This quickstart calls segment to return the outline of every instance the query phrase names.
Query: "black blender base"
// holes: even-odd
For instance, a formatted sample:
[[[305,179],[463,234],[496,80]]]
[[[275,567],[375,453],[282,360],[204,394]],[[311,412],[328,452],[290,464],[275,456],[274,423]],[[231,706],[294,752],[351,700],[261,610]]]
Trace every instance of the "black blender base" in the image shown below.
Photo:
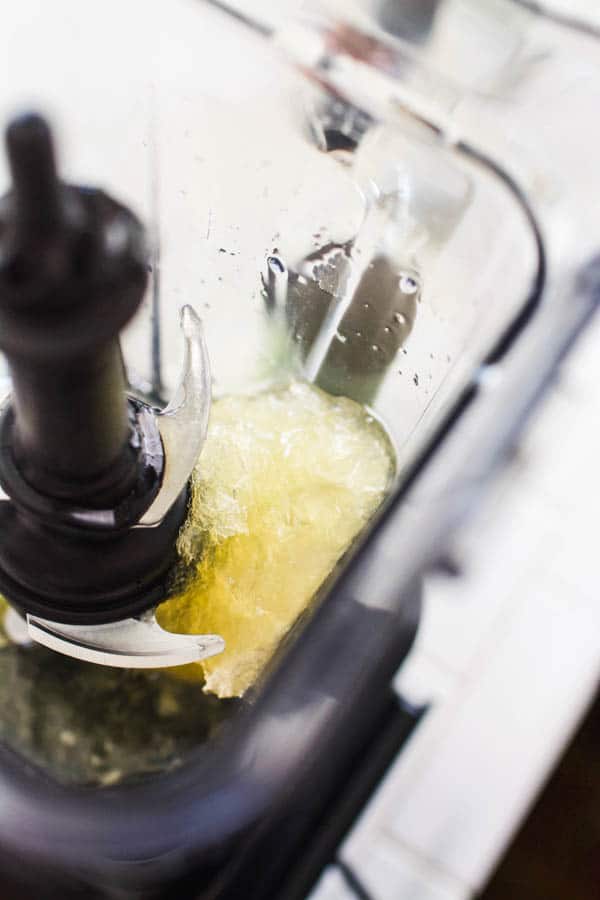
[[[235,900],[242,897],[246,900],[305,900],[327,866],[334,863],[339,846],[360,815],[386,771],[421,720],[427,708],[412,708],[390,691],[382,695],[375,707],[377,711],[370,728],[361,735],[362,739],[348,765],[339,769],[335,783],[324,793],[307,784],[301,797],[297,797],[269,823],[255,850],[219,896],[219,900]]]
[[[232,849],[228,862],[216,861],[213,872],[208,866],[201,874],[194,872],[170,885],[157,885],[155,890],[145,890],[77,885],[77,879],[25,865],[14,857],[0,856],[0,895],[3,900],[142,900],[305,900],[327,866],[334,863],[339,846],[357,819],[388,768],[420,722],[425,710],[410,708],[390,692],[383,696],[371,729],[365,733],[349,765],[339,771],[337,780],[328,793],[314,795],[310,785],[306,785],[303,797],[297,797],[262,829],[251,850]]]
[[[233,722],[201,752],[209,768],[199,774],[196,762],[139,783],[100,789],[67,789],[39,774],[34,777],[0,745],[0,772],[13,791],[26,790],[26,807],[34,822],[41,815],[60,822],[71,838],[68,849],[52,832],[34,845],[26,831],[20,836],[16,819],[7,844],[0,848],[0,897],[4,899],[16,885],[18,900],[246,900],[300,900],[307,897],[325,867],[335,861],[339,847],[387,769],[422,716],[422,711],[409,708],[392,692],[391,681],[414,642],[420,617],[420,591],[418,586],[407,595],[399,614],[390,615],[348,600],[328,635],[327,648],[337,648],[335,669],[318,668],[324,646],[301,639],[288,648],[283,665],[296,655],[313,675],[314,689],[297,695],[292,684],[281,698],[266,685],[237,721],[248,740],[240,757],[231,757],[231,743],[238,745]],[[275,722],[287,731],[286,742],[301,742],[306,732],[312,735],[310,744],[282,781],[276,755],[270,787],[266,782],[271,767],[252,769],[253,739]],[[367,635],[384,627],[385,643],[372,671],[362,681],[353,667],[356,657],[373,660]],[[337,709],[332,727],[315,729],[315,711],[324,707]],[[325,619],[331,608],[324,603],[308,627]],[[362,637],[357,647],[349,640],[350,621]],[[267,728],[252,732],[251,722],[258,717]],[[79,840],[78,823],[89,835]],[[197,796],[198,779],[207,787]],[[258,785],[261,799],[254,804]],[[186,838],[178,838],[181,826]]]

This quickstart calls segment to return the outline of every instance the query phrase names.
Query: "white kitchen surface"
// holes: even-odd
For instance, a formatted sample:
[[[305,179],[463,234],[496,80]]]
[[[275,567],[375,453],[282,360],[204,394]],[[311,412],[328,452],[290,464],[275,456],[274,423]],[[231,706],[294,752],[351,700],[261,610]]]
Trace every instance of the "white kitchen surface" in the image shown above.
[[[423,623],[415,647],[397,677],[397,688],[417,702],[430,701],[430,709],[339,852],[374,900],[468,900],[480,892],[544,783],[594,695],[600,675],[600,603],[598,599],[597,503],[600,487],[597,461],[600,456],[600,324],[598,320],[576,347],[561,376],[510,463],[493,488],[483,509],[456,542],[456,558],[466,561],[463,575],[453,579],[436,576],[427,583]],[[334,900],[358,896],[334,868],[326,872],[310,900]]]

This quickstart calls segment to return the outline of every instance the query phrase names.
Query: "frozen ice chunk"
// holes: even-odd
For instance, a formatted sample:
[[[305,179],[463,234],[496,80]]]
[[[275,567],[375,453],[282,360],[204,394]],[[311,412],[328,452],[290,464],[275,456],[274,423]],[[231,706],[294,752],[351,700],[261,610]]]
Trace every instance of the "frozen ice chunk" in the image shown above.
[[[254,682],[278,644],[382,501],[394,472],[394,454],[384,430],[365,408],[346,398],[333,397],[306,383],[294,382],[288,387],[251,396],[230,396],[214,402],[207,439],[194,474],[190,515],[179,537],[179,553],[194,573],[181,593],[159,606],[157,617],[162,626],[176,632],[218,633],[224,637],[227,647],[221,655],[174,671],[181,676],[205,678],[205,689],[222,697],[241,696]]]

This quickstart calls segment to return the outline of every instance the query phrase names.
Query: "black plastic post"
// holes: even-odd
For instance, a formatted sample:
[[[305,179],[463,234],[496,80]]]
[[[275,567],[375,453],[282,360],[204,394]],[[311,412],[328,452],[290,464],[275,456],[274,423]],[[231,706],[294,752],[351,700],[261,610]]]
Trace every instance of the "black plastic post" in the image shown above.
[[[130,315],[141,301],[146,283],[141,228],[135,217],[101,193],[68,188],[57,179],[51,136],[46,122],[37,115],[28,115],[15,120],[7,129],[6,142],[13,185],[2,216],[2,264],[0,272],[0,347],[8,358],[13,384],[13,450],[17,464],[27,482],[45,495],[102,505],[115,501],[135,479],[136,458],[131,446],[124,373],[118,338],[123,318],[119,311],[124,302]],[[111,305],[104,310],[103,329],[95,330],[102,287],[110,295]]]
[[[9,499],[0,503],[0,590],[17,608],[60,622],[92,624],[118,620],[145,610],[164,597],[178,531],[186,512],[187,490],[183,491],[159,524],[151,528],[135,527],[160,490],[165,462],[155,413],[149,405],[128,397],[118,334],[141,304],[148,277],[143,227],[134,214],[101,191],[64,184],[57,176],[51,132],[41,116],[29,114],[12,121],[5,136],[13,187],[0,203],[0,348],[7,358],[12,378],[12,396],[0,413],[0,483]]]

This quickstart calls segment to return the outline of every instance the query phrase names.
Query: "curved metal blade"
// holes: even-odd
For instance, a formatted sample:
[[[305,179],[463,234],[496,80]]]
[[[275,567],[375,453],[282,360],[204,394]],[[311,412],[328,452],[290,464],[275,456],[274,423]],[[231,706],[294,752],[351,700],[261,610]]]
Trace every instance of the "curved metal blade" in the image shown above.
[[[104,625],[82,626],[56,623],[31,615],[27,615],[27,626],[29,637],[36,642],[67,656],[101,665],[126,668],[157,668],[175,666],[199,661],[222,652],[226,646],[223,638],[215,634],[199,635],[176,634],[163,630],[156,620],[153,611],[141,617],[122,620]]]
[[[136,527],[150,527],[159,523],[164,517],[184,488],[197,461],[206,437],[211,401],[211,378],[209,358],[204,338],[201,320],[189,304],[181,309],[180,321],[184,339],[184,357],[181,381],[172,400],[156,419],[164,450],[166,465],[161,488],[157,496]]]

